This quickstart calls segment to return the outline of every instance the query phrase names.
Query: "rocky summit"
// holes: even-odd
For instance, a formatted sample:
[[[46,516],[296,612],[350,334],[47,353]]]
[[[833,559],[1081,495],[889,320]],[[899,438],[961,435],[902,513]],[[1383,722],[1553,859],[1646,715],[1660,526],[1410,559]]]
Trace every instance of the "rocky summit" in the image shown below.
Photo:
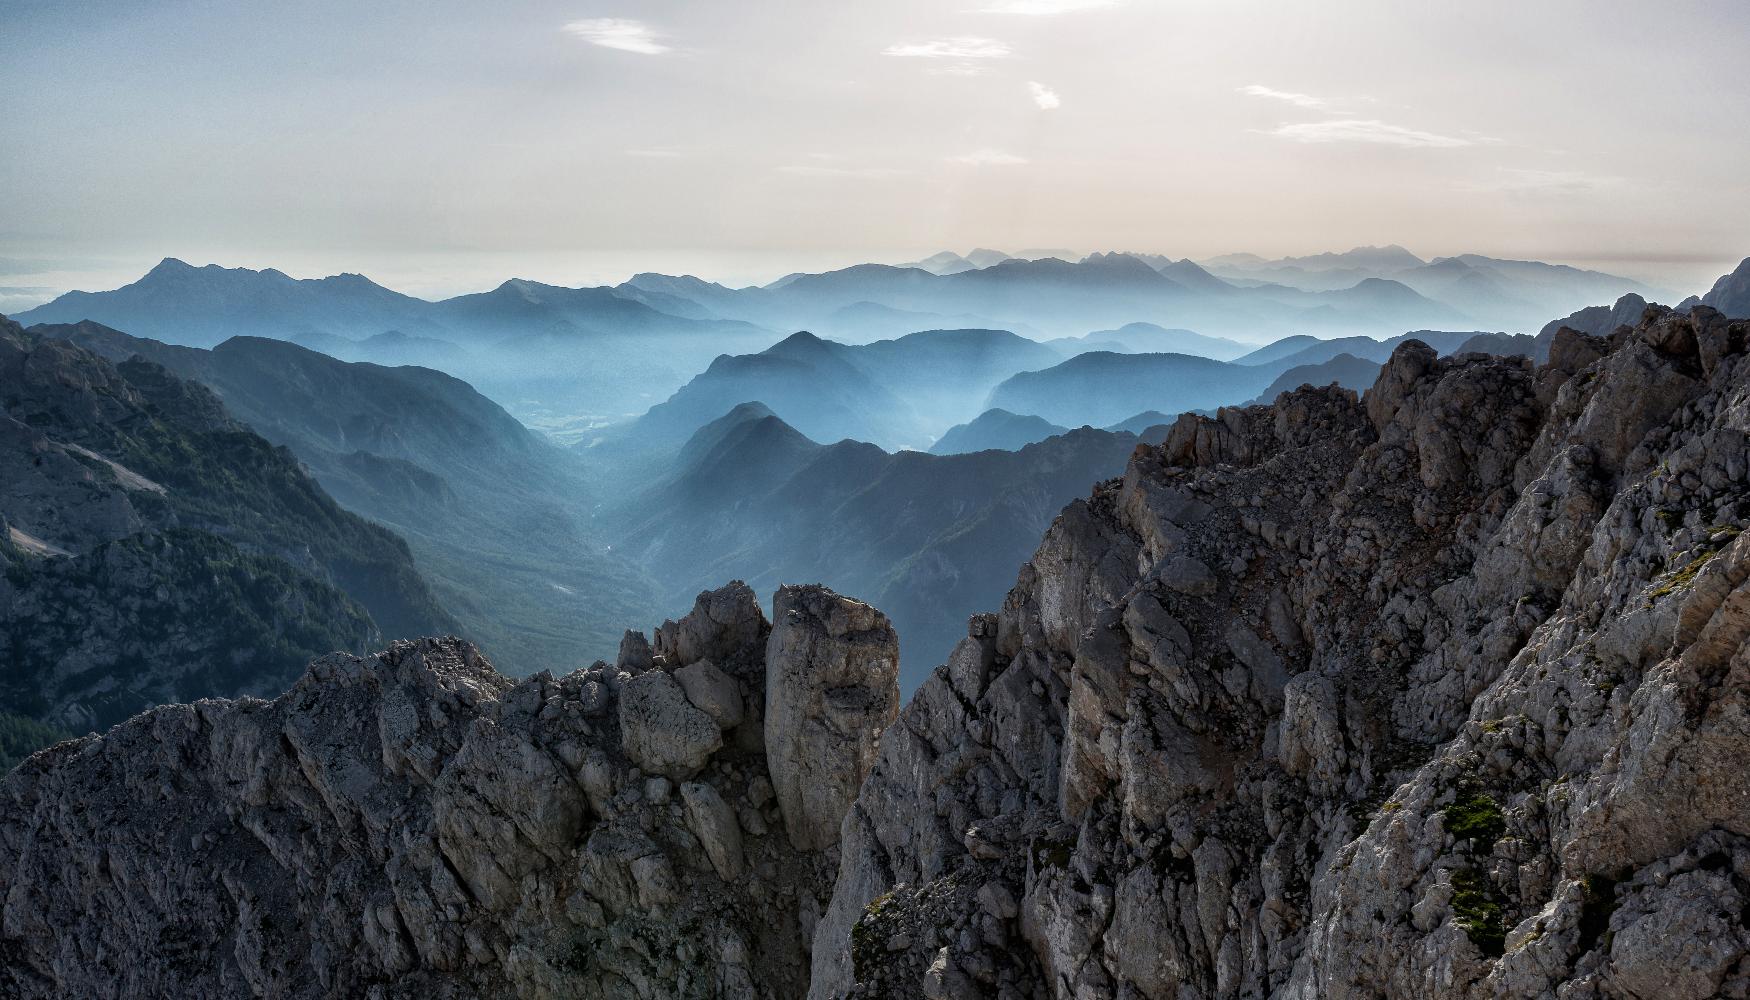
[[[947,662],[899,709],[895,631],[876,609],[817,587],[781,588],[768,622],[748,587],[730,584],[647,637],[628,632],[615,663],[511,681],[460,640],[431,639],[320,660],[282,697],[166,706],[35,755],[0,782],[0,992],[20,996],[1027,998],[1171,1000],[1421,997],[1750,997],[1750,708],[1750,487],[1750,325],[1696,304],[1684,314],[1656,307],[1605,336],[1561,328],[1549,338],[1547,363],[1399,344],[1368,391],[1302,387],[1264,405],[1180,417],[1162,445],[1139,444],[1124,474],[1063,509],[998,611],[977,616]]]
[[[870,765],[876,736],[898,712],[897,643],[880,612],[815,587],[780,590],[776,628],[767,623],[750,588],[735,584],[700,597],[694,612],[646,637],[629,632],[617,663],[512,682],[461,639],[404,641],[375,656],[322,658],[282,697],[158,707],[108,732],[41,752],[0,783],[0,861],[5,901],[0,933],[0,994],[27,997],[799,997],[807,991],[811,932],[830,895],[836,861],[830,837],[855,791],[841,784]],[[776,774],[811,774],[824,763],[842,770],[822,777],[837,792],[794,797],[773,788]],[[809,761],[769,759],[808,751]]]

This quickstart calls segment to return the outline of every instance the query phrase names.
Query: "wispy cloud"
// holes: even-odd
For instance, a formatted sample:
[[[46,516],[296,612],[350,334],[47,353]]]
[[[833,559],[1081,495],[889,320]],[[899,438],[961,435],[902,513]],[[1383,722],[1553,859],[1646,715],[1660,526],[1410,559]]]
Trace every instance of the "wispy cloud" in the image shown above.
[[[975,37],[956,37],[939,39],[918,43],[897,43],[883,50],[884,55],[898,57],[965,60],[1006,58],[1014,54],[1009,45],[997,40]]]
[[[948,162],[961,165],[984,166],[1018,166],[1030,162],[1024,157],[1001,150],[987,148],[948,157]]]
[[[647,24],[636,20],[615,18],[594,18],[574,21],[563,25],[563,31],[597,46],[648,55],[656,55],[671,51],[670,47],[659,42],[657,32]]]
[[[1031,16],[1047,16],[1115,6],[1120,0],[996,0],[987,6],[976,8],[974,12]]]
[[[1302,93],[1278,90],[1259,84],[1252,84],[1238,89],[1239,93],[1250,96],[1282,101],[1298,107],[1313,109],[1323,109],[1329,107],[1329,102],[1322,98]]]
[[[1411,148],[1454,148],[1474,145],[1473,140],[1402,127],[1380,121],[1344,118],[1319,122],[1284,124],[1263,133],[1307,144],[1349,143],[1375,144]]]
[[[1058,94],[1051,88],[1039,82],[1029,81],[1028,87],[1033,100],[1041,110],[1053,110],[1061,107],[1061,100]]]

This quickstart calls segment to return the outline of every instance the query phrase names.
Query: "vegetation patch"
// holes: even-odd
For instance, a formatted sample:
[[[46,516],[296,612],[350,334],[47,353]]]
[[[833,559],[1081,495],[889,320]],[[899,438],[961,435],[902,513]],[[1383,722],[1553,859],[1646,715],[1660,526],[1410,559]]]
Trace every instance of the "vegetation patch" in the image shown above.
[[[1663,578],[1662,582],[1649,593],[1648,604],[1691,586],[1702,568],[1718,554],[1718,550],[1714,549],[1703,553]]]
[[[1460,792],[1459,797],[1443,811],[1445,829],[1457,839],[1470,842],[1475,850],[1483,852],[1490,851],[1505,832],[1505,818],[1499,803],[1485,793],[1473,790]]]
[[[11,712],[0,711],[0,775],[5,773],[36,751],[71,738],[71,734],[28,717]]]
[[[874,898],[866,906],[861,917],[851,928],[851,953],[855,975],[860,979],[864,977],[866,969],[871,969],[883,945],[877,926],[883,912],[893,902],[893,893],[889,891]]]
[[[1455,916],[1471,941],[1489,958],[1498,958],[1503,954],[1506,931],[1503,907],[1487,878],[1478,868],[1455,869],[1451,874],[1451,882],[1454,890],[1450,905]]]

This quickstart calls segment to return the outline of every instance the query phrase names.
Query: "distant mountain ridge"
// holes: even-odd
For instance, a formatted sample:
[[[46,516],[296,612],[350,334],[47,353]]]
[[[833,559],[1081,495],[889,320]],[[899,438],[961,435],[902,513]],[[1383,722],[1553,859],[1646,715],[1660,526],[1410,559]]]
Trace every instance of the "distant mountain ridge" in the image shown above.
[[[364,650],[389,639],[460,631],[419,574],[405,543],[389,531],[341,509],[290,454],[242,427],[209,390],[144,359],[114,363],[69,342],[29,332],[0,317],[0,567],[0,660],[10,665],[0,680],[0,709],[80,732],[113,724],[151,704],[217,695],[274,694],[300,672],[310,657],[336,649]]]
[[[1561,266],[1460,255],[1425,262],[1397,246],[1267,261],[1238,254],[1198,262],[1152,254],[1096,253],[1074,260],[1010,256],[995,250],[937,254],[920,267],[863,264],[816,274],[797,273],[762,287],[733,288],[696,278],[643,273],[615,287],[569,288],[513,278],[488,291],[432,302],[396,293],[355,274],[296,280],[276,270],[194,267],[169,257],[139,280],[109,292],[72,292],[18,316],[22,323],[92,320],[145,336],[205,347],[239,334],[292,338],[324,335],[359,341],[389,331],[468,346],[532,338],[529,346],[593,337],[737,338],[755,350],[780,338],[773,331],[840,328],[853,335],[842,309],[875,307],[1000,327],[1029,326],[1046,334],[1074,335],[1140,321],[1251,340],[1296,332],[1285,327],[1380,335],[1469,319],[1490,326],[1527,326],[1526,311],[1536,309],[1536,324],[1610,293],[1649,291],[1629,279]],[[1292,276],[1323,276],[1295,285]]]
[[[670,464],[668,476],[607,506],[602,516],[617,536],[616,547],[647,565],[663,583],[666,603],[683,608],[704,585],[700,581],[730,574],[765,592],[784,579],[810,579],[883,596],[902,639],[902,687],[907,690],[964,635],[966,614],[990,595],[1002,593],[1062,503],[1085,492],[1087,482],[1117,474],[1139,439],[1137,435],[1082,428],[1022,448],[950,455],[889,451],[851,439],[823,445],[804,436],[760,401],[741,404],[701,427]]]
[[[615,650],[624,616],[646,610],[655,588],[642,573],[606,551],[592,535],[587,512],[602,488],[576,456],[533,433],[466,383],[436,370],[344,362],[281,340],[236,337],[208,350],[163,344],[85,322],[71,326],[38,325],[32,332],[69,341],[119,362],[140,355],[212,389],[236,417],[270,441],[290,448],[330,494],[349,509],[395,530],[406,539],[441,601],[508,670],[564,669],[581,657],[603,656]]]
[[[700,427],[740,403],[758,399],[811,439],[829,442],[847,438],[874,443],[886,448],[923,448],[947,426],[974,418],[980,410],[979,403],[992,387],[1015,372],[1054,365],[1063,356],[1050,347],[1002,330],[929,330],[871,344],[846,345],[802,331],[757,354],[717,357],[708,369],[636,420],[603,435],[638,445],[677,445]]]
[[[296,280],[279,271],[190,265],[168,257],[136,282],[106,292],[70,292],[15,317],[21,324],[73,324],[87,319],[135,335],[182,346],[211,347],[238,335],[295,341],[347,360],[376,359],[436,367],[463,378],[530,420],[627,417],[662,397],[723,350],[758,350],[777,336],[741,321],[716,318],[691,300],[650,289],[568,288],[520,279],[509,279],[493,289],[434,302],[394,292],[355,274]],[[613,411],[611,401],[634,400],[629,410]]]

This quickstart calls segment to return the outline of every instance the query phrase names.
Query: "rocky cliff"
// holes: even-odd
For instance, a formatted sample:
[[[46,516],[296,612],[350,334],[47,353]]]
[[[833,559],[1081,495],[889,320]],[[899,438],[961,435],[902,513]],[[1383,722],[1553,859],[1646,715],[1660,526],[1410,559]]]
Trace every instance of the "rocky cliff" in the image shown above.
[[[985,617],[901,714],[846,820],[835,896],[816,932],[811,996],[1163,998],[1743,996],[1750,991],[1750,797],[1740,765],[1750,745],[1744,690],[1750,671],[1750,542],[1742,538],[1750,457],[1749,327],[1699,307],[1686,316],[1657,310],[1603,339],[1568,330],[1554,336],[1548,365],[1475,355],[1443,359],[1416,342],[1398,348],[1365,398],[1339,389],[1301,389],[1266,407],[1182,419],[1163,447],[1140,447],[1126,474],[1064,511],[998,614]]]
[[[454,640],[398,645],[379,657],[324,659],[281,699],[171,706],[33,757],[0,784],[0,982],[19,995],[688,996],[1182,998],[1750,996],[1750,796],[1740,764],[1750,750],[1750,543],[1739,533],[1750,513],[1750,326],[1699,306],[1685,315],[1658,309],[1603,337],[1565,329],[1551,338],[1548,364],[1400,345],[1369,392],[1302,388],[1261,406],[1181,418],[1162,446],[1140,445],[1125,473],[1063,510],[998,612],[974,617],[967,637],[878,738],[893,710],[893,631],[873,609],[812,587],[781,591],[768,625],[743,586],[705,594],[689,617],[624,641],[617,664],[512,683]]]
[[[798,997],[807,990],[809,933],[831,890],[838,822],[898,705],[896,641],[880,612],[818,588],[786,588],[777,595],[777,621],[768,624],[749,588],[738,584],[701,596],[693,613],[646,637],[628,632],[617,663],[514,681],[501,675],[466,642],[448,638],[396,644],[372,658],[339,654],[320,660],[281,698],[157,707],[102,735],[62,744],[33,757],[0,784],[0,994],[37,997]],[[772,782],[788,763],[836,784],[837,793],[795,796]]]

